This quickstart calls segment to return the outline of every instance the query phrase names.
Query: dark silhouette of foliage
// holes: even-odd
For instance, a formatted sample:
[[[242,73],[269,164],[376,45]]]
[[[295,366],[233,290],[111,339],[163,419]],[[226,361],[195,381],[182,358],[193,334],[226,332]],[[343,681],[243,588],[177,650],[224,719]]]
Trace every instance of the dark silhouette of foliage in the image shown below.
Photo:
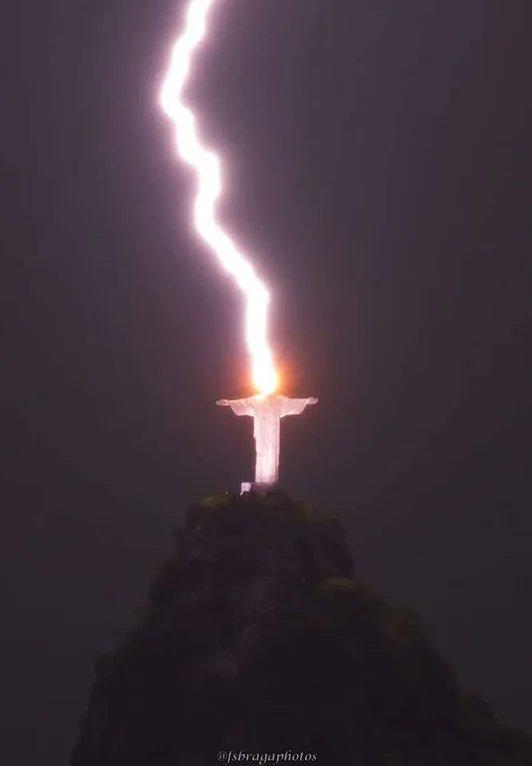
[[[151,587],[150,602],[140,625],[114,653],[100,658],[95,667],[96,680],[71,766],[175,766],[200,766],[215,763],[219,750],[270,753],[290,750],[317,754],[319,762],[333,766],[519,766],[532,763],[532,742],[522,731],[502,727],[483,701],[461,693],[449,667],[433,647],[419,618],[412,610],[396,609],[377,597],[355,577],[343,527],[337,517],[292,501],[285,493],[278,491],[262,495],[212,495],[189,509],[184,526],[175,533],[175,549]]]

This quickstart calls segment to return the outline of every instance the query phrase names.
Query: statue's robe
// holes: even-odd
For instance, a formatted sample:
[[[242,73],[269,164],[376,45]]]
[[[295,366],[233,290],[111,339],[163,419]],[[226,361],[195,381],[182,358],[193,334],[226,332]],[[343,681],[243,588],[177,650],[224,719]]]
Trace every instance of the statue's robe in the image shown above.
[[[290,415],[299,415],[304,411],[307,405],[316,402],[313,398],[301,399],[294,399],[278,394],[264,396],[259,395],[241,399],[229,400],[228,404],[236,415],[254,417],[254,435],[256,450],[255,484],[276,484],[278,480],[280,445],[280,418]]]

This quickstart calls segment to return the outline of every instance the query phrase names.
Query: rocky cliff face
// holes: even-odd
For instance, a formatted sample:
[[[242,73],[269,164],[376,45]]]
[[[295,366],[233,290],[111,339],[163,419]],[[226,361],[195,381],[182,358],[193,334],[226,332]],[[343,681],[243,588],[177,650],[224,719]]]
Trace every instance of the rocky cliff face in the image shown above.
[[[532,749],[527,736],[500,726],[483,702],[460,694],[449,668],[432,647],[414,614],[392,608],[370,593],[353,575],[353,567],[342,526],[336,519],[298,505],[282,492],[265,495],[218,496],[190,508],[184,528],[177,531],[175,549],[152,586],[149,604],[141,624],[116,651],[97,660],[94,686],[71,766],[201,766],[218,762],[218,752],[257,754],[254,760],[285,753],[284,763],[301,753],[329,766],[429,765],[456,766],[532,764]]]

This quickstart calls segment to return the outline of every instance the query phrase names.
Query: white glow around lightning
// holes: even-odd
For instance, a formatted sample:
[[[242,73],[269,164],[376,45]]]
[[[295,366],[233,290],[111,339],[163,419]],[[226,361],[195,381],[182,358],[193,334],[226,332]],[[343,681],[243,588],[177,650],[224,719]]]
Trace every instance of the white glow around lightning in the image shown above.
[[[215,253],[223,267],[233,276],[246,301],[245,322],[245,338],[252,362],[252,380],[260,394],[274,393],[278,385],[278,375],[274,364],[272,351],[268,341],[268,308],[270,297],[268,290],[257,274],[250,261],[216,219],[216,204],[222,191],[222,179],[219,159],[215,153],[202,145],[197,134],[195,114],[183,103],[182,95],[189,77],[194,52],[206,34],[208,13],[216,0],[190,0],[187,10],[184,27],[174,46],[170,64],[161,93],[161,104],[167,115],[173,120],[176,130],[176,145],[180,157],[195,170],[198,182],[196,199],[194,205],[194,220],[197,231]]]

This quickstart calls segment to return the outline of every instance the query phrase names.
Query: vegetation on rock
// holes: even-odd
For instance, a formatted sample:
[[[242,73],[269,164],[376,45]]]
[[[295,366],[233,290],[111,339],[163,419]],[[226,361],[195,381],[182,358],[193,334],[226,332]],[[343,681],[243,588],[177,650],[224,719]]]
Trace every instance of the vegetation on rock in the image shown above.
[[[285,493],[278,491],[262,495],[215,494],[189,508],[184,525],[175,535],[175,549],[151,587],[149,605],[140,625],[114,653],[100,658],[95,667],[96,680],[71,766],[176,766],[200,766],[215,763],[219,750],[271,753],[289,750],[317,754],[318,762],[334,766],[519,766],[532,763],[532,742],[524,733],[501,726],[484,702],[460,691],[450,668],[433,647],[419,618],[410,610],[394,608],[372,593],[355,576],[343,526],[337,517],[292,501]]]

